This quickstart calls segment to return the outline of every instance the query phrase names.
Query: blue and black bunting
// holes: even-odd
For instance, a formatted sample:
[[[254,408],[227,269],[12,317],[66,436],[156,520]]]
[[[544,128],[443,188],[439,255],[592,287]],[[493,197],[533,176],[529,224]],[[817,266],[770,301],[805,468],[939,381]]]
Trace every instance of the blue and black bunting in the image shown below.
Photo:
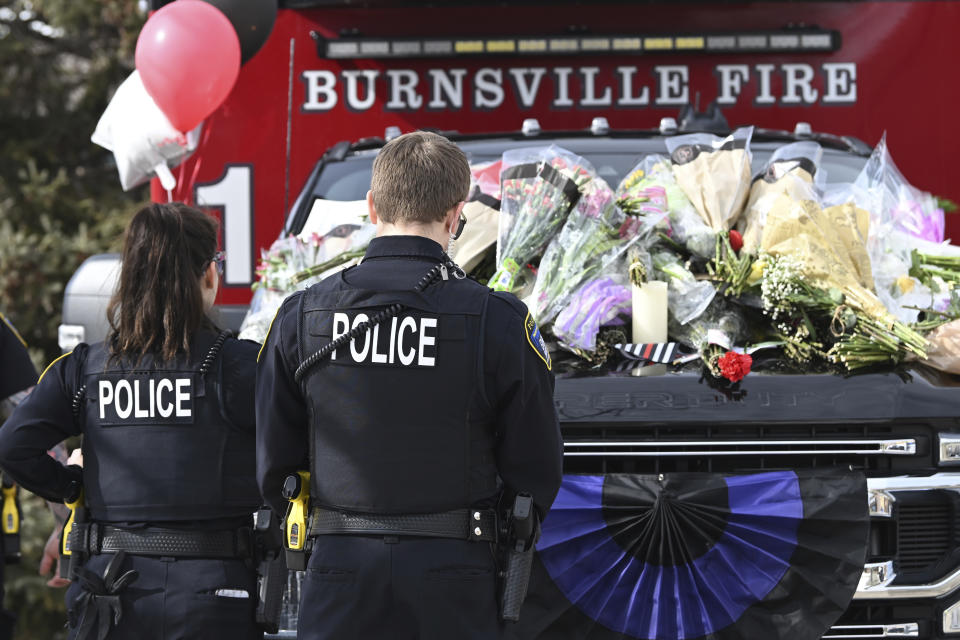
[[[602,476],[567,475],[551,511],[545,519],[529,594],[519,621],[511,630],[514,638],[616,640],[818,640],[849,606],[864,566],[869,528],[865,478],[861,473],[825,471],[778,471],[741,475],[681,473],[658,476],[618,474]]]

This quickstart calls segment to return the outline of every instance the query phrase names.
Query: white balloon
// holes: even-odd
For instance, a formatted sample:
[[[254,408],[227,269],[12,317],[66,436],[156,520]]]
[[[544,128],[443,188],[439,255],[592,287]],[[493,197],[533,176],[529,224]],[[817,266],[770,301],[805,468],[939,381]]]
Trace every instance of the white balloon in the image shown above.
[[[176,187],[176,180],[170,169],[185,160],[197,148],[202,124],[186,134],[176,130],[144,88],[139,73],[135,70],[118,88],[99,121],[90,140],[114,153],[122,188],[126,191],[146,181],[155,175],[159,177],[163,188],[169,191]]]

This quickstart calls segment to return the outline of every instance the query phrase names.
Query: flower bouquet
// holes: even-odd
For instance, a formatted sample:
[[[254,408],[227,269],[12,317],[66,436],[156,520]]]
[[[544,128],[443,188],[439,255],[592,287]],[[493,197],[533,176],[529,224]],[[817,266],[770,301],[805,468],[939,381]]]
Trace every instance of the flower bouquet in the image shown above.
[[[753,131],[752,126],[735,130],[730,136],[722,139],[714,135],[703,133],[675,136],[667,139],[667,148],[670,153],[676,180],[705,222],[716,232],[726,231],[731,228],[746,204],[751,182],[750,143]]]
[[[799,292],[800,298],[791,293],[777,297],[766,296],[772,305],[783,309],[798,306],[831,318],[831,334],[836,341],[829,353],[830,359],[851,369],[883,362],[899,362],[909,353],[924,358],[926,342],[922,336],[892,315],[873,291],[874,281],[866,246],[870,214],[851,204],[822,208],[813,201],[791,201],[784,194],[769,213],[762,240],[762,250],[770,256],[790,261],[790,266],[782,280]]]
[[[763,171],[752,183],[746,208],[737,223],[737,229],[742,235],[744,247],[749,251],[756,251],[759,247],[767,214],[781,195],[785,194],[794,200],[818,200],[816,193],[822,189],[826,179],[824,171],[819,168],[823,152],[819,144],[811,141],[803,141],[782,146],[775,150]]]
[[[895,165],[889,151],[884,133],[854,184],[873,199],[871,211],[874,215],[871,221],[879,229],[889,226],[923,240],[938,243],[943,241],[945,226],[944,212],[933,196],[910,185]]]
[[[713,256],[715,233],[701,218],[684,192],[676,182],[670,161],[662,156],[654,154],[647,156],[630,172],[617,188],[618,204],[625,213],[643,212],[650,207],[661,207],[665,204],[669,215],[662,224],[664,232],[673,240],[695,255],[705,258]]]
[[[669,333],[671,338],[705,355],[710,345],[716,345],[730,351],[733,346],[747,337],[747,322],[741,310],[726,298],[718,297],[711,300],[701,314],[686,324],[682,324],[672,315],[669,320]]]
[[[553,325],[553,332],[563,345],[582,357],[589,359],[597,346],[597,337],[602,326],[618,322],[619,317],[623,315],[629,316],[631,309],[631,294],[624,268],[613,269],[585,282],[573,294],[568,305],[561,310]]]
[[[540,262],[532,299],[532,304],[536,318],[544,324],[550,321],[568,305],[573,294],[582,283],[591,279],[624,254],[630,246],[647,235],[666,215],[664,198],[653,199],[642,207],[635,207],[629,216],[617,206],[615,194],[602,178],[594,178],[583,187],[581,197],[559,234],[550,243]]]
[[[684,265],[676,254],[662,248],[651,254],[656,279],[666,281],[668,285],[668,308],[670,317],[682,326],[701,315],[711,302],[716,294],[716,289],[710,281],[697,279],[693,273]]]
[[[253,284],[254,296],[249,310],[240,327],[240,337],[260,342],[264,341],[273,317],[285,298],[295,291],[305,289],[328,275],[353,263],[363,256],[370,241],[375,234],[375,228],[365,217],[365,202],[333,202],[318,199],[314,204],[303,233],[278,238],[269,249],[261,252],[261,259],[256,268],[257,281]]]
[[[496,161],[470,165],[472,187],[470,192],[484,194],[495,200],[500,200],[500,175],[502,168],[502,158]]]
[[[891,317],[869,290],[858,286],[841,287],[825,285],[822,280],[811,277],[808,264],[797,256],[761,254],[758,264],[764,265],[761,286],[764,311],[773,321],[780,338],[786,343],[786,354],[802,364],[818,359],[839,364],[850,370],[879,364],[900,362],[909,355],[925,358],[926,340],[913,329]]]
[[[944,218],[935,198],[909,185],[897,169],[889,153],[884,135],[853,184],[836,186],[826,192],[824,199],[827,204],[853,204],[870,212],[870,220],[867,246],[875,282],[877,295],[890,312],[899,320],[906,323],[917,321],[921,307],[941,306],[945,297],[939,287],[914,276],[916,269],[911,255],[912,251],[927,243],[935,245],[943,240]]]
[[[550,241],[560,230],[572,209],[580,199],[580,188],[596,175],[593,168],[585,159],[554,145],[544,148],[524,148],[503,153],[501,177],[501,196],[502,200],[497,249],[497,271],[488,285],[499,291],[513,291],[519,288],[520,271],[528,262],[539,257]]]

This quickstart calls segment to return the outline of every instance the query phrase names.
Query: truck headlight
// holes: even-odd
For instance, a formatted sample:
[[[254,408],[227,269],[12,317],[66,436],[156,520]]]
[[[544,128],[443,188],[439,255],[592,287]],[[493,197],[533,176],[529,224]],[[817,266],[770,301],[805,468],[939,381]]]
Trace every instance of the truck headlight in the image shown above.
[[[85,340],[85,327],[81,325],[60,324],[58,328],[58,344],[62,352],[65,353],[72,351],[76,346]]]
[[[943,614],[943,630],[944,634],[960,634],[960,600],[946,609]]]
[[[938,436],[939,440],[939,464],[949,466],[960,465],[960,434],[943,433]]]

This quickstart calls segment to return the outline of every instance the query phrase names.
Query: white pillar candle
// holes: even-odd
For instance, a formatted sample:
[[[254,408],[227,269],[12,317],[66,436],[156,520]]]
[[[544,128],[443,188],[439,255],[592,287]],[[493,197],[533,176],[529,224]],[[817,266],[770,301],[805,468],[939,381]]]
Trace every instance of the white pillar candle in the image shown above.
[[[668,340],[667,323],[667,305],[668,287],[666,282],[660,281],[649,281],[640,286],[632,285],[632,337],[633,343],[664,343]],[[666,375],[667,369],[665,364],[655,364],[636,368],[632,372],[634,376],[640,376],[644,377]]]
[[[632,343],[664,343],[668,340],[667,323],[667,305],[668,287],[666,282],[660,281],[649,281],[638,287],[632,285]]]

